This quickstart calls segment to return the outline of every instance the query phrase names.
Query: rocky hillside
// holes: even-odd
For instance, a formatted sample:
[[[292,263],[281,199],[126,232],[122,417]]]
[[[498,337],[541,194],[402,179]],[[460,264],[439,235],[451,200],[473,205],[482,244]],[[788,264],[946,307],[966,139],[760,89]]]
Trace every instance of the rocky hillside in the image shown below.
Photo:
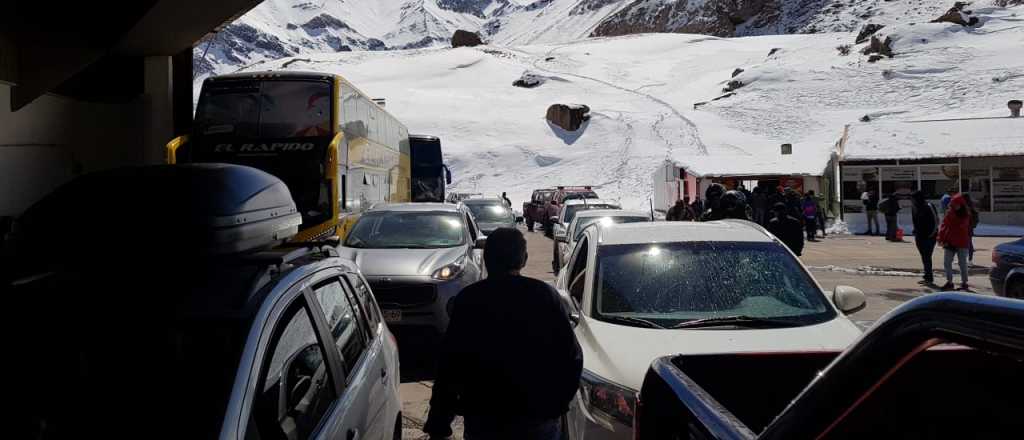
[[[488,43],[506,46],[545,43],[563,43],[593,36],[608,36],[654,32],[695,33],[719,36],[736,36],[853,31],[867,22],[889,24],[930,20],[951,6],[952,1],[940,0],[267,0],[215,36],[204,39],[194,50],[194,63],[197,76],[229,72],[264,61],[313,53],[421,48],[447,46],[454,31],[460,29],[479,32]],[[1015,2],[1023,0],[982,0],[988,2]]]

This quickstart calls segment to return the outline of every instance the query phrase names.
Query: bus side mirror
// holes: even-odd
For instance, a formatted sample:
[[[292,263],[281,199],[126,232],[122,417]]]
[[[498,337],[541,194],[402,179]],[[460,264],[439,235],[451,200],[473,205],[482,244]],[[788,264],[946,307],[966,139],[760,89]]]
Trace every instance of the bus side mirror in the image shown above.
[[[450,185],[452,183],[452,179],[450,169],[446,166],[448,165],[443,165],[445,172],[445,174],[446,184]]]

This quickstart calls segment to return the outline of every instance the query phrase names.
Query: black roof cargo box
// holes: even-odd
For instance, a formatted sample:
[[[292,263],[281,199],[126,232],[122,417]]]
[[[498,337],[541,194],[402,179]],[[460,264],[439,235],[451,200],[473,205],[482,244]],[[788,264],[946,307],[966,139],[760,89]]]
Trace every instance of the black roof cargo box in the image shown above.
[[[192,164],[130,167],[88,174],[62,186],[29,209],[16,223],[13,233],[14,255],[34,260],[80,260],[94,255],[117,256],[120,261],[163,257],[214,256],[252,251],[273,247],[297,233],[301,218],[285,184],[271,174],[249,167],[224,164]]]

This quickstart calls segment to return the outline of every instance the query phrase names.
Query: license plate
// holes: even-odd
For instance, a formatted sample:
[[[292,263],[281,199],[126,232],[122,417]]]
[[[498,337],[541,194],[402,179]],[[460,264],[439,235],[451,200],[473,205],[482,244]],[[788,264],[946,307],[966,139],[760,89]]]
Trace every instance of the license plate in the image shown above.
[[[400,322],[402,319],[402,310],[390,310],[386,309],[382,311],[385,322],[389,323]]]

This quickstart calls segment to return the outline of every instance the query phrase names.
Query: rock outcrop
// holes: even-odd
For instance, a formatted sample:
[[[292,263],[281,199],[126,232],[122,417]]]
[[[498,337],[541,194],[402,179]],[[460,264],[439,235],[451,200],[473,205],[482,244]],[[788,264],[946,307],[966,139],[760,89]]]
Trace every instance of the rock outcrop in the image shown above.
[[[483,43],[480,37],[477,33],[463,30],[460,29],[455,32],[451,40],[451,44],[453,48],[464,47],[475,47],[483,44]]]
[[[855,44],[860,44],[868,41],[870,37],[876,34],[877,32],[885,27],[884,25],[876,24],[865,24],[860,30],[855,40]]]
[[[527,71],[523,73],[519,79],[513,82],[513,86],[517,87],[528,88],[533,88],[541,85],[545,82],[546,78],[535,73]]]
[[[973,26],[979,23],[979,18],[973,15],[973,11],[964,9],[970,4],[965,2],[956,2],[953,7],[941,16],[931,22],[935,23],[944,22],[957,24],[964,26]]]
[[[892,49],[892,38],[887,36],[883,40],[876,36],[872,36],[869,43],[861,52],[866,55],[877,54],[886,56],[890,58],[894,56]]]
[[[567,131],[578,131],[583,124],[590,119],[590,109],[587,105],[573,104],[554,104],[549,107],[546,114],[546,119],[551,123]]]

